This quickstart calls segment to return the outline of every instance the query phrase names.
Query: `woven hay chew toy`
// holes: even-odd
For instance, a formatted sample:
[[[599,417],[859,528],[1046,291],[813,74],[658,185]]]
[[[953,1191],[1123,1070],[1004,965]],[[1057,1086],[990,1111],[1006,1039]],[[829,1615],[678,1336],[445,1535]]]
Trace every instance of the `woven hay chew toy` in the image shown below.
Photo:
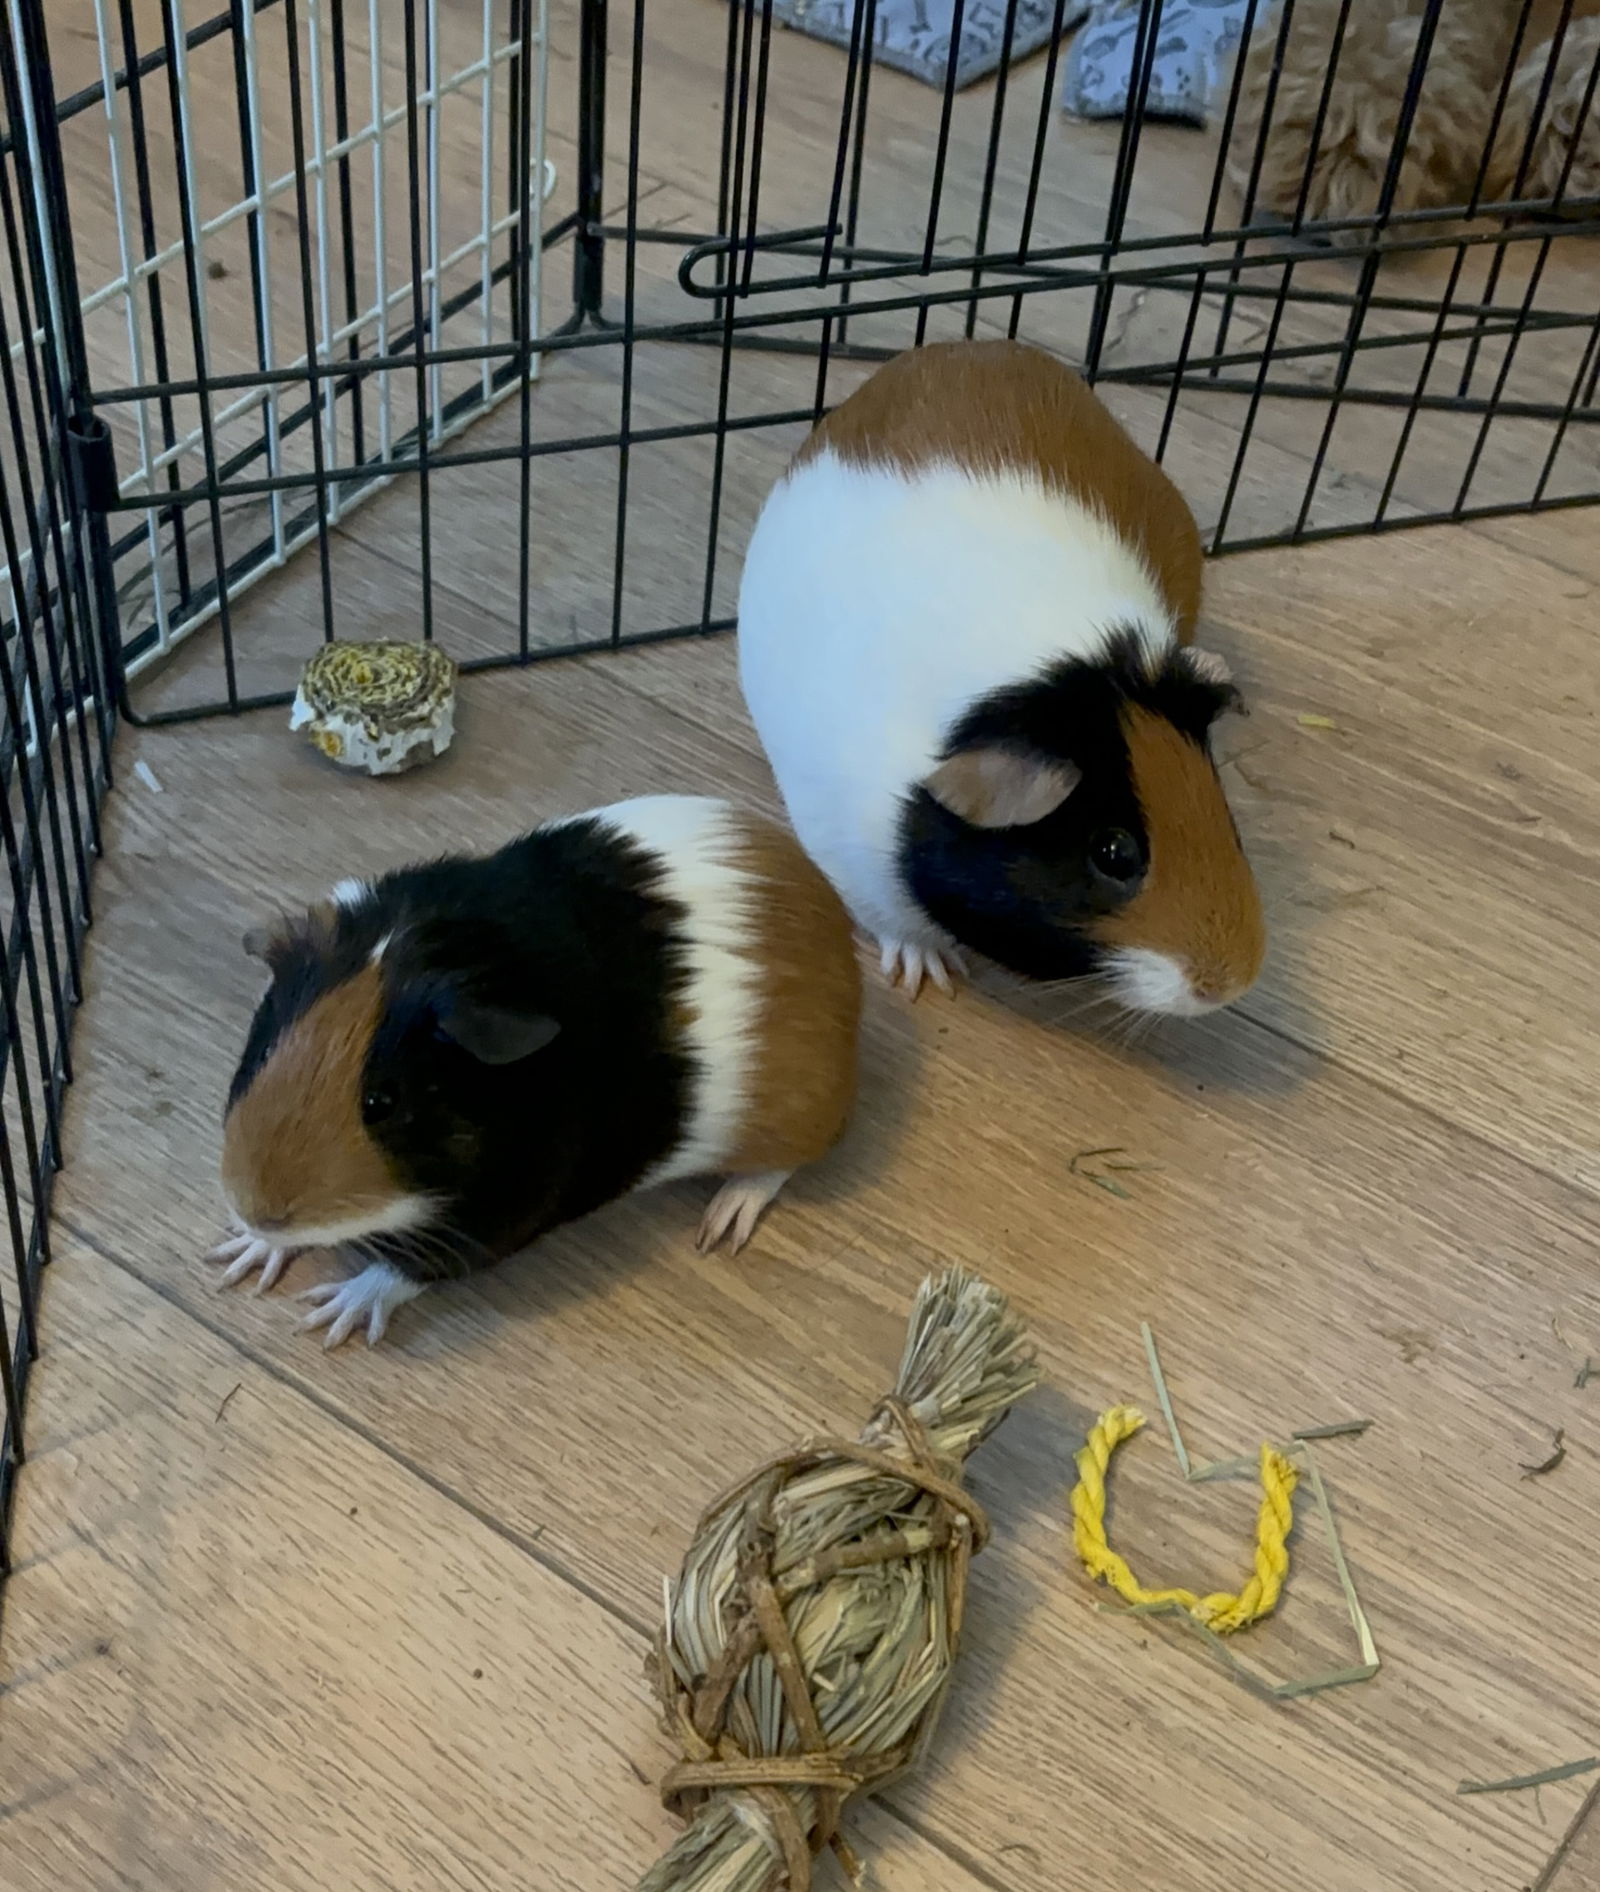
[[[831,1844],[853,1879],[861,1871],[838,1829],[844,1803],[916,1764],[938,1720],[960,1637],[969,1558],[988,1538],[987,1522],[962,1485],[963,1461],[1039,1378],[1022,1325],[997,1290],[959,1268],[925,1280],[917,1296],[895,1390],[881,1401],[857,1443],[825,1438],[771,1460],[714,1504],[702,1518],[667,1602],[666,1624],[652,1663],[652,1679],[684,1758],[662,1782],[663,1801],[690,1821],[686,1831],[641,1882],[638,1892],[809,1892],[813,1857]]]
[[[366,643],[336,642],[325,645],[304,668],[291,714],[290,731],[305,731],[310,741],[333,762],[375,775],[396,774],[442,755],[453,737],[456,665],[437,645],[382,641]]]

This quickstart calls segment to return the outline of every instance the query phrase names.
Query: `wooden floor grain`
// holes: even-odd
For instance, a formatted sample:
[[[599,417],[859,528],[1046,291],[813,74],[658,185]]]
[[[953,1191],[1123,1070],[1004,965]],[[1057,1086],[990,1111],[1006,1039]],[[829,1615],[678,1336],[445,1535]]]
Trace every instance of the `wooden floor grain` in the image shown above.
[[[953,1002],[870,991],[862,1101],[845,1146],[785,1194],[738,1262],[694,1253],[700,1184],[618,1204],[484,1278],[404,1309],[384,1347],[328,1354],[296,1330],[290,1297],[219,1294],[197,1258],[217,1229],[219,1106],[257,987],[244,927],[340,878],[644,789],[716,790],[774,804],[723,640],[468,679],[454,749],[429,770],[382,784],[336,774],[269,715],[122,736],[97,903],[27,1469],[0,1632],[0,1880],[9,1892],[626,1889],[671,1831],[652,1790],[667,1757],[639,1671],[661,1589],[707,1496],[796,1434],[855,1424],[891,1380],[915,1284],[938,1261],[975,1263],[1013,1295],[1038,1337],[1047,1384],[972,1462],[996,1541],[975,1568],[967,1657],[927,1768],[853,1819],[884,1892],[1520,1892],[1586,1892],[1600,1881],[1600,1816],[1584,1777],[1530,1793],[1457,1797],[1459,1780],[1507,1778],[1600,1751],[1594,1542],[1600,1521],[1600,1383],[1574,1383],[1600,1345],[1600,1009],[1593,973],[1600,872],[1594,517],[1574,513],[1219,561],[1210,571],[1206,636],[1233,661],[1252,710],[1225,730],[1226,778],[1270,907],[1275,949],[1262,986],[1229,1015],[1123,1042],[1094,1011],[987,976]],[[1385,1658],[1373,1682],[1282,1706],[1247,1693],[1174,1627],[1096,1611],[1065,1532],[1073,1453],[1099,1407],[1150,1396],[1137,1330],[1151,1321],[1193,1450],[1227,1456],[1302,1424],[1368,1417],[1369,1432],[1319,1448],[1346,1550]],[[1238,1580],[1255,1506],[1248,1482],[1184,1486],[1155,1435],[1118,1461],[1113,1532],[1142,1574],[1210,1587]],[[433,600],[438,637],[461,656],[511,648],[519,635],[513,478],[440,482]],[[616,464],[591,456],[541,473],[531,636],[547,643],[608,626]],[[635,454],[624,600],[633,624],[699,604],[710,468],[698,444]],[[342,632],[409,635],[419,608],[415,491],[396,490],[334,532],[331,573]],[[1328,1550],[1308,1512],[1285,1605],[1238,1652],[1270,1679],[1344,1664],[1352,1644]],[[319,633],[320,573],[307,559],[259,587],[236,612],[242,688],[283,687]],[[552,362],[537,394],[543,427],[612,425],[616,362]],[[704,413],[715,358],[639,352],[639,414],[666,423]],[[741,438],[718,546],[728,598],[742,537],[790,437]],[[662,213],[689,219],[707,178],[694,122],[660,127]],[[710,9],[678,9],[652,82],[688,90],[723,28]],[[215,693],[217,648],[199,638],[147,690],[163,706]],[[1203,512],[1238,425],[1185,431],[1186,483]],[[1121,1196],[1093,1186],[1074,1159],[1112,1145],[1139,1164]],[[776,406],[795,369],[769,357],[739,363],[750,400]],[[919,95],[882,77],[890,155]],[[836,84],[835,54],[795,40],[793,72]],[[1257,499],[1311,449],[1285,427]],[[824,108],[797,85],[773,109],[803,130]],[[1561,1430],[1563,1463],[1529,1478]]]

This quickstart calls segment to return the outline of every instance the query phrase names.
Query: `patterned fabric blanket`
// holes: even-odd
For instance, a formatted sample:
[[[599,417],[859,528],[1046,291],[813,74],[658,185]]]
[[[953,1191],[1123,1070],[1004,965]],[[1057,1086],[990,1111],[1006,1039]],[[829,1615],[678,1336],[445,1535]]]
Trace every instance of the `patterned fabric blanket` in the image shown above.
[[[1249,0],[1164,0],[1155,29],[1155,49],[1145,109],[1147,116],[1175,118],[1204,125],[1211,97],[1220,79],[1228,72],[1249,11]],[[1121,118],[1136,87],[1135,62],[1142,0],[1097,0],[1068,52],[1061,101],[1066,112],[1081,118]],[[1266,17],[1266,5],[1257,5],[1258,18]]]
[[[873,61],[899,69],[942,89],[949,71],[955,0],[877,0],[873,23]],[[993,72],[1001,62],[1008,0],[965,0],[955,63],[955,83],[959,89]],[[773,20],[820,39],[848,49],[858,0],[773,0]],[[1055,20],[1056,0],[1017,0],[1010,56],[1015,63],[1047,43]],[[1078,25],[1092,10],[1081,0],[1068,0],[1063,17],[1063,31]]]
[[[1146,112],[1203,124],[1210,92],[1227,66],[1242,31],[1249,0],[1162,0]],[[1060,25],[1064,34],[1082,25],[1067,53],[1062,94],[1063,109],[1080,118],[1121,117],[1133,89],[1141,0],[1066,0]],[[949,73],[956,0],[878,0],[873,15],[873,59],[943,89]],[[959,89],[996,71],[1002,55],[1009,0],[965,0],[954,61],[955,83]],[[857,6],[865,0],[773,0],[773,20],[816,38],[848,49]],[[1056,20],[1056,0],[1015,0],[1010,59],[1019,62],[1048,43]]]

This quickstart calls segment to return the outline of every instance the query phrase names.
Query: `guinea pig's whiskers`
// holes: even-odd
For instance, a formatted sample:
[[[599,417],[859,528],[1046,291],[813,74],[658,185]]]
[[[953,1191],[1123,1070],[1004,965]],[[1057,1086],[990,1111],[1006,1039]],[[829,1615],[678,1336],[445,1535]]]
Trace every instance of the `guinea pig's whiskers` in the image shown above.
[[[387,1232],[361,1245],[358,1252],[368,1261],[382,1261],[439,1279],[460,1279],[495,1259],[487,1245],[457,1229],[427,1226],[403,1231]]]
[[[1087,980],[1080,977],[1047,982],[1041,989],[1062,1002],[1053,1019],[1054,1024],[1078,1030],[1095,1043],[1116,1043],[1128,1015],[1114,989],[1102,980]]]
[[[1125,1040],[1126,1048],[1132,1050],[1143,1046],[1158,1032],[1164,1021],[1162,1015],[1154,1013],[1131,1014],[1129,1027]]]

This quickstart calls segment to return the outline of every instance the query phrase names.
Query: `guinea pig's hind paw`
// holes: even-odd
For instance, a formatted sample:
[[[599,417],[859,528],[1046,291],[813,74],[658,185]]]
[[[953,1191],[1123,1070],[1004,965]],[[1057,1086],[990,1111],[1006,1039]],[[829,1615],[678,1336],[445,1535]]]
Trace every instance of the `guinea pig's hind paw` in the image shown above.
[[[967,977],[967,968],[958,953],[885,939],[881,943],[881,970],[891,986],[902,985],[913,1000],[919,995],[925,980],[930,980],[945,996],[953,996],[956,984]]]
[[[705,1212],[697,1239],[697,1250],[703,1254],[712,1251],[731,1235],[728,1252],[736,1254],[747,1245],[762,1214],[779,1192],[792,1171],[775,1171],[731,1179],[720,1188]]]
[[[302,1330],[327,1329],[323,1345],[330,1350],[344,1343],[364,1322],[368,1347],[382,1339],[394,1310],[420,1294],[423,1287],[387,1263],[378,1262],[347,1279],[319,1283],[299,1294],[298,1299],[312,1304],[312,1310],[299,1322]]]
[[[255,1294],[267,1292],[276,1284],[297,1251],[273,1246],[268,1242],[247,1233],[240,1233],[225,1241],[208,1253],[206,1261],[225,1265],[217,1284],[219,1289],[235,1286],[259,1268],[260,1277],[254,1289]]]

